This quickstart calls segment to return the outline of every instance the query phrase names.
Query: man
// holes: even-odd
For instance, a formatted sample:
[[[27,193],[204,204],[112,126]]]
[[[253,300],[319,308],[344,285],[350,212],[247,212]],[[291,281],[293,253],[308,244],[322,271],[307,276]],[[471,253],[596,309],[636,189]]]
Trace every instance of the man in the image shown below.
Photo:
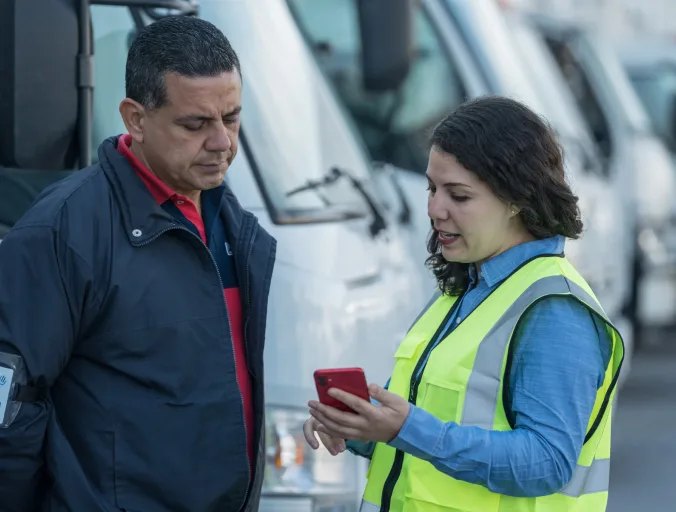
[[[263,350],[269,288],[277,243],[239,204],[224,182],[225,173],[237,154],[242,84],[239,60],[224,35],[208,22],[190,17],[171,17],[155,23],[140,32],[129,50],[126,72],[126,96],[119,109],[129,134],[104,141],[98,150],[99,164],[83,170],[47,189],[0,245],[0,367],[12,368],[16,395],[6,408],[0,435],[0,511],[5,512],[48,510],[52,512],[141,511],[239,512],[257,510],[263,478],[264,448]]]

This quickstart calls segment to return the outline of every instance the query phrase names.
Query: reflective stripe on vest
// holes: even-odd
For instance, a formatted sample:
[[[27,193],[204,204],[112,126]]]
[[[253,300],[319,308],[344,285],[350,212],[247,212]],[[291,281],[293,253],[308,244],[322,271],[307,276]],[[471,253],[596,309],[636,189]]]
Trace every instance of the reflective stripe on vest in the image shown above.
[[[499,397],[503,358],[517,322],[526,308],[537,299],[548,295],[569,293],[581,300],[590,307],[605,320],[610,323],[604,311],[596,307],[596,301],[579,286],[561,275],[542,278],[532,284],[509,308],[493,327],[480,344],[466,390],[465,405],[460,424],[464,426],[475,426],[490,430],[494,422],[495,407]]]
[[[359,512],[380,512],[380,508],[379,506],[369,502],[363,499],[360,507]]]

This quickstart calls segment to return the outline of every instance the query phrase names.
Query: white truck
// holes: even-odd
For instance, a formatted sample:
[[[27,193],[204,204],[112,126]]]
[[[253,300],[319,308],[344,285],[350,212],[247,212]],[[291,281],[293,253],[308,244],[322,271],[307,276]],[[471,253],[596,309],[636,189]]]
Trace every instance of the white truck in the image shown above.
[[[416,260],[393,212],[402,196],[378,173],[380,186],[373,185],[375,173],[356,132],[308,50],[283,0],[239,1],[202,0],[199,5],[183,0],[93,0],[71,1],[49,0],[36,9],[23,0],[1,0],[2,12],[15,14],[0,22],[3,38],[0,61],[10,65],[0,76],[0,224],[6,233],[44,187],[95,160],[95,148],[106,136],[125,132],[117,108],[124,95],[124,68],[127,50],[137,31],[162,15],[198,15],[214,23],[231,41],[242,62],[244,86],[241,149],[226,178],[243,206],[257,216],[260,222],[278,241],[277,263],[271,290],[265,362],[268,460],[261,511],[348,512],[357,510],[366,463],[354,456],[331,457],[325,450],[312,451],[302,439],[301,425],[308,416],[307,401],[317,396],[312,376],[315,368],[363,366],[370,381],[385,383],[391,369],[394,350],[426,300],[430,283],[422,284],[423,262]],[[406,54],[402,52],[392,75],[379,58],[364,63],[367,74],[375,81],[395,82],[406,72]],[[365,15],[364,27],[374,26],[375,18]]]
[[[565,152],[568,178],[579,197],[586,232],[580,240],[567,243],[566,253],[592,286],[604,307],[623,333],[628,348],[622,383],[629,373],[633,328],[623,312],[631,296],[631,273],[633,258],[635,216],[621,201],[626,184],[615,168],[608,170],[603,164],[577,105],[547,48],[520,18],[503,13],[494,0],[421,0],[413,13],[413,62],[409,73],[398,89],[375,92],[363,88],[359,57],[361,49],[356,8],[353,3],[340,0],[287,0],[308,43],[358,127],[372,158],[392,164],[409,197],[413,212],[408,229],[418,241],[414,246],[422,250],[429,227],[425,214],[427,139],[434,126],[465,99],[490,94],[513,97],[524,102],[546,118],[556,131]]]

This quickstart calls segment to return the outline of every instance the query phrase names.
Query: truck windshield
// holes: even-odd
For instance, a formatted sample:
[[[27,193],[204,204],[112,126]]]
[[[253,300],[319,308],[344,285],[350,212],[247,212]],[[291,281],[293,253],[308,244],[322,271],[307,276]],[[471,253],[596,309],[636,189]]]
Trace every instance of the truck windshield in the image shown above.
[[[370,165],[346,118],[307,48],[283,0],[264,0],[265,8],[260,7],[261,2],[224,2],[220,0],[201,0],[200,16],[214,24],[228,37],[240,58],[244,83],[242,125],[258,177],[279,222],[322,220],[368,214],[367,206],[348,180],[338,180],[322,189],[321,193],[287,194],[310,181],[320,180],[333,166],[344,169],[360,180],[370,178]]]
[[[545,110],[544,114],[557,131],[564,137],[585,138],[591,142],[591,135],[578,109],[578,105],[566,85],[565,80],[553,57],[547,48],[545,42],[537,32],[520,19],[512,18],[509,25],[516,42],[516,46],[523,58],[521,60],[528,69],[531,76],[536,77],[533,81],[538,93],[542,99]]]
[[[409,72],[398,91],[368,91],[363,87],[360,62],[361,44],[359,21],[356,2],[339,0],[287,0],[309,46],[313,50],[318,63],[330,79],[357,126],[372,158],[379,161],[388,162],[402,168],[423,172],[427,166],[429,151],[428,139],[434,127],[467,96],[464,85],[453,62],[448,58],[444,43],[433,21],[424,8],[416,8],[414,15],[414,58]]]
[[[655,130],[669,147],[672,152],[676,153],[676,134],[674,130],[676,119],[676,64],[669,63],[643,70],[644,69],[630,70],[630,78],[649,115]]]
[[[592,60],[592,65],[597,68],[605,82],[604,86],[615,98],[614,102],[621,110],[625,122],[633,131],[641,133],[651,131],[650,122],[640,101],[632,87],[616,53],[612,51],[607,42],[594,34],[588,33],[583,44]]]

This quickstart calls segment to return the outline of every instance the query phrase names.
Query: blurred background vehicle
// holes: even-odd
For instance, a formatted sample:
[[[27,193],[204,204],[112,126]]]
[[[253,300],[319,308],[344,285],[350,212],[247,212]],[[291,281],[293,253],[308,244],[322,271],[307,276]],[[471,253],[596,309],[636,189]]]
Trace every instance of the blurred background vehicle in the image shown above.
[[[651,121],[654,131],[662,140],[669,150],[676,162],[676,40],[664,37],[644,37],[617,44],[617,51],[623,66]]]
[[[609,42],[581,25],[572,24],[538,12],[528,17],[543,35],[583,113],[609,172],[617,174],[623,186],[622,206],[636,213],[634,232],[632,287],[631,298],[626,307],[626,314],[633,323],[636,345],[641,346],[643,328],[670,324],[676,313],[676,292],[674,274],[676,266],[676,253],[670,241],[670,232],[673,228],[676,199],[676,177],[670,155],[662,140],[653,131],[649,118]]]

